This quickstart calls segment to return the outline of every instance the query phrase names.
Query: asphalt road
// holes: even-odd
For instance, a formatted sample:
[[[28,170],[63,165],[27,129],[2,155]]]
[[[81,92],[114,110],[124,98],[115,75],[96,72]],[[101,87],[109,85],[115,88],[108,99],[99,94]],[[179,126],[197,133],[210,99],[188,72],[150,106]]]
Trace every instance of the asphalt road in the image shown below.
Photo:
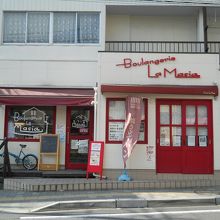
[[[208,220],[220,220],[220,206],[195,206],[193,207],[169,208],[160,208],[154,209],[150,208],[120,209],[98,209],[68,210],[39,213],[25,214],[20,214],[0,213],[0,219],[8,219],[12,220],[16,219],[25,220],[43,220],[60,219],[58,220],[67,219],[65,220],[71,219],[75,219],[79,220],[86,219],[111,220],[134,219],[143,220],[141,219],[150,220]]]

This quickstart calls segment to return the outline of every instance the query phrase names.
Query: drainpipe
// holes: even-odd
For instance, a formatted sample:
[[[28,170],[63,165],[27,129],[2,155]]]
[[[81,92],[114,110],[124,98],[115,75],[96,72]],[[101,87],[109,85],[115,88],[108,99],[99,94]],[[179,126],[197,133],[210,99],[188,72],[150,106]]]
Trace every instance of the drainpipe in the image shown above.
[[[204,37],[204,41],[205,53],[208,53],[209,48],[208,47],[208,32],[207,17],[207,12],[206,7],[204,7],[202,8],[203,14],[203,23]]]
[[[97,141],[97,88],[98,90],[97,86],[97,84],[95,88],[94,86],[94,141]]]

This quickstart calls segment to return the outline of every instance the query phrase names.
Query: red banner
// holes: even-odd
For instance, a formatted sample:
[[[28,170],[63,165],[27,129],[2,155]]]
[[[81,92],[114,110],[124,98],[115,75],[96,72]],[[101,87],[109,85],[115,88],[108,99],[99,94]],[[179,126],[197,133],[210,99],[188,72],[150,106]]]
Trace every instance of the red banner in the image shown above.
[[[127,97],[126,102],[126,120],[125,124],[124,131],[122,146],[122,152],[124,164],[124,169],[126,166],[126,162],[127,160],[130,156],[134,148],[134,147],[138,140],[140,127],[141,122],[142,108],[143,104],[142,103],[142,98],[140,97]]]

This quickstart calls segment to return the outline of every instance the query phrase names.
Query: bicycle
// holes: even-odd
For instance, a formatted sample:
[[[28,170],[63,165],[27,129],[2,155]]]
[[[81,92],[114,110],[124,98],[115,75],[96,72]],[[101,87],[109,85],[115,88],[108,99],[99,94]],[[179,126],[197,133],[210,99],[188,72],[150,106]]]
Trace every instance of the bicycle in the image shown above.
[[[19,154],[17,155],[13,153],[9,152],[9,156],[14,157],[17,165],[22,164],[24,168],[28,170],[32,170],[36,168],[38,163],[38,158],[33,154],[25,154],[23,151],[24,147],[25,149],[27,145],[23,144],[20,144],[21,149],[20,150]],[[0,168],[1,170],[4,166],[4,153],[0,153]]]

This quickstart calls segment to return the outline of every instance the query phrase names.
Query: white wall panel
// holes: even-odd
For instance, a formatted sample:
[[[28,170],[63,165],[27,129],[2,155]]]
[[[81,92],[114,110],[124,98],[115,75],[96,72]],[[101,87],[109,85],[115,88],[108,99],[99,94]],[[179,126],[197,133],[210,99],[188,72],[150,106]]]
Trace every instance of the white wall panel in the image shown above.
[[[58,62],[46,61],[0,61],[0,66],[1,78],[0,85],[3,86],[55,86],[84,87],[91,87],[95,86],[96,80],[97,62],[68,62],[62,61]]]
[[[220,41],[220,17],[216,17],[218,16],[214,17],[209,17],[208,20],[208,41]]]
[[[218,27],[212,28],[210,27],[208,31],[208,41],[218,41],[219,43],[220,39],[220,26]]]
[[[117,15],[107,16],[106,32],[106,36],[107,40],[120,40],[124,41],[128,40],[135,41],[196,41],[196,17],[179,17],[175,16],[173,17],[163,16],[165,17],[157,16],[139,16]]]
[[[68,86],[72,86],[91,87],[95,86],[96,80],[97,63],[95,62],[61,62],[59,63],[51,62],[49,63],[48,64],[48,83],[50,83],[54,85],[58,85],[63,86],[61,85]]]
[[[122,156],[121,151],[122,153],[121,146],[122,145],[115,144],[113,145],[105,144],[104,155],[103,165],[103,169],[123,169],[123,163]]]
[[[108,15],[106,19],[106,40],[109,41],[129,41],[130,39],[130,17],[127,15]]]
[[[68,45],[62,45],[58,46],[54,45],[45,46],[41,45],[32,46],[22,45],[18,46],[10,45],[5,45],[1,47],[0,48],[0,60],[52,60],[56,61],[69,60],[86,60],[97,61],[97,51],[101,49],[101,47],[92,45],[91,46],[81,45],[76,46]]]
[[[158,41],[194,41],[196,37],[196,23],[195,18],[191,17],[176,17],[178,16],[170,17],[163,17],[141,16],[133,16],[135,17],[131,17],[131,40],[135,40]]]

